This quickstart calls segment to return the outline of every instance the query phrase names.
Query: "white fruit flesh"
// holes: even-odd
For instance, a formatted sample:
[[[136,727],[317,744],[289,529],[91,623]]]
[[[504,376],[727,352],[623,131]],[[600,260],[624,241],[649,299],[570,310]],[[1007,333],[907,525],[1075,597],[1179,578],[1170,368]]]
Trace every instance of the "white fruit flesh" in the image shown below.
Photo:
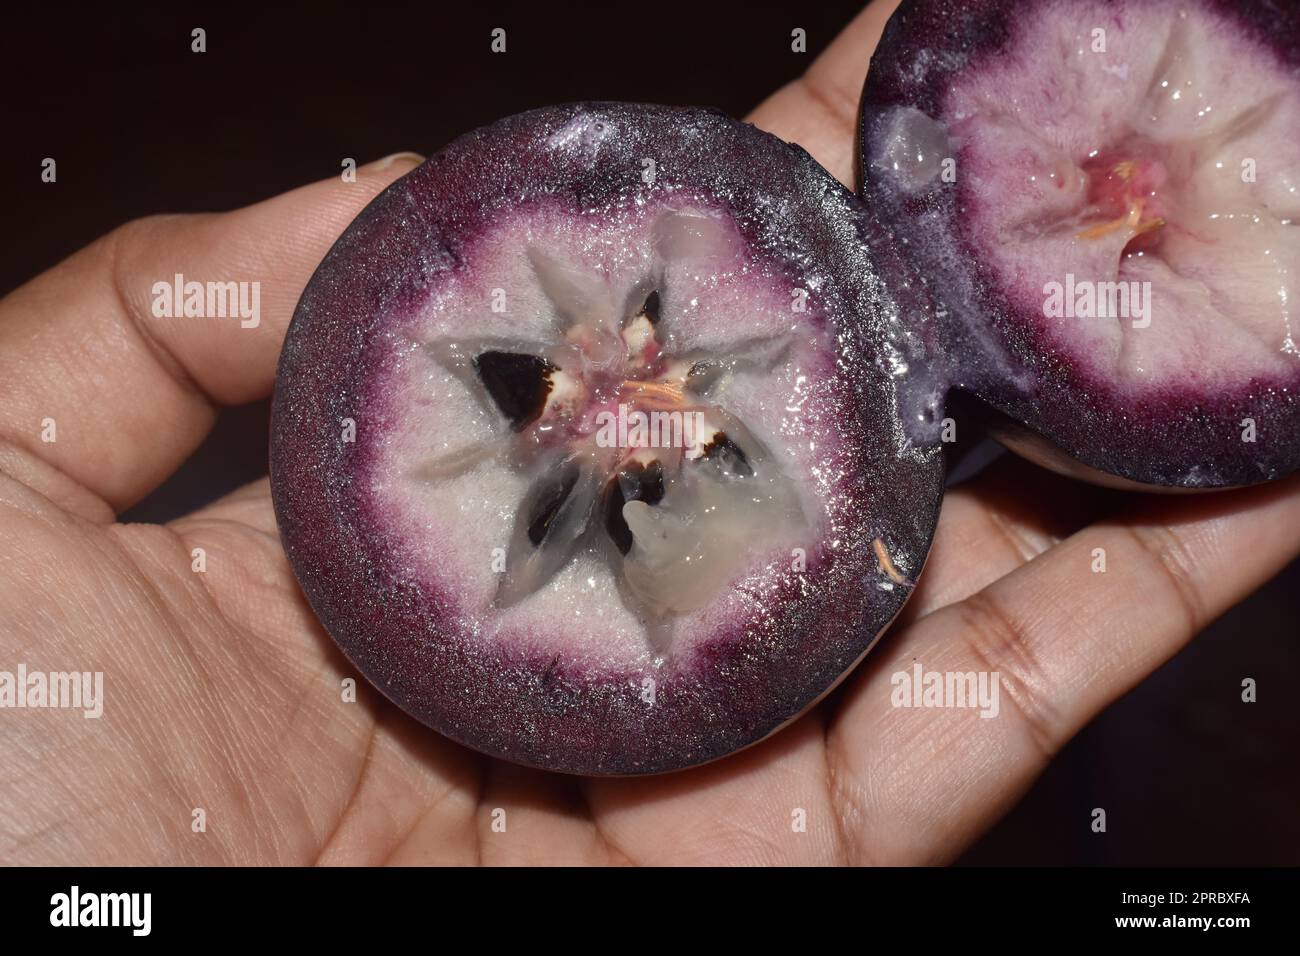
[[[792,549],[814,550],[827,513],[821,490],[842,472],[835,450],[834,345],[807,312],[792,312],[788,282],[747,260],[739,236],[714,213],[679,204],[663,209],[599,210],[586,217],[544,207],[503,213],[497,226],[473,250],[469,267],[393,337],[384,388],[392,403],[373,489],[409,568],[455,594],[466,631],[525,655],[552,654],[606,669],[635,668],[664,655],[664,620],[670,618],[671,654],[689,656],[694,647],[770,585],[773,569],[788,570]],[[683,378],[693,361],[671,361],[671,356],[742,358],[699,400],[672,389],[650,388],[645,402],[680,399],[682,409],[717,407],[706,423],[709,437],[732,421],[747,431],[740,443],[761,471],[749,484],[724,476],[692,446],[665,451],[684,475],[660,504],[628,501],[622,511],[635,542],[627,556],[591,537],[535,592],[531,578],[501,601],[502,568],[528,491],[556,449],[593,448],[590,415],[638,392],[606,384],[642,374],[646,357],[662,344],[664,376]],[[468,360],[486,348],[545,356],[557,367],[543,417],[521,434],[512,433],[470,378],[448,367],[448,354]],[[648,276],[662,293],[662,319],[653,325],[627,301],[647,288]],[[621,460],[643,460],[648,451],[629,447],[594,451],[602,477]],[[509,442],[536,443],[535,460],[522,466],[504,450]],[[556,516],[557,533],[572,533],[568,512]],[[605,521],[598,506],[590,521]]]

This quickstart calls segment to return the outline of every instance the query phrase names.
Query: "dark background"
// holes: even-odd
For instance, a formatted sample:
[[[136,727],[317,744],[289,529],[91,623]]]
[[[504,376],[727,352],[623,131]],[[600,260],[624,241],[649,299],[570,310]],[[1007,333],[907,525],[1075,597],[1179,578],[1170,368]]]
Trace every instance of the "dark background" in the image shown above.
[[[433,1],[403,9],[364,3],[302,7],[160,7],[157,11],[9,5],[0,14],[0,94],[4,101],[3,207],[9,237],[0,264],[0,292],[6,292],[127,219],[151,213],[227,210],[339,172],[344,156],[362,163],[406,148],[427,154],[462,132],[518,110],[576,99],[618,99],[715,106],[742,116],[772,90],[797,76],[859,8],[857,3],[791,4],[765,10],[741,3],[621,2],[583,8],[562,4],[448,4]],[[1296,621],[1300,603],[1300,566],[1293,566],[1084,731],[1008,817],[963,858],[968,863],[1251,864],[1300,862],[1300,711],[1289,702],[1300,668]],[[267,406],[261,403],[227,410],[207,442],[170,482],[125,516],[133,520],[166,520],[265,473]],[[1247,675],[1259,680],[1260,703],[1240,703],[1240,680]],[[40,161],[48,155],[59,161],[57,186],[40,183]],[[1107,808],[1108,834],[1091,834],[1088,814],[1096,805]],[[809,53],[790,52],[790,30],[807,29]],[[489,52],[490,30],[507,29],[507,54]],[[208,52],[190,53],[190,29],[206,28]]]

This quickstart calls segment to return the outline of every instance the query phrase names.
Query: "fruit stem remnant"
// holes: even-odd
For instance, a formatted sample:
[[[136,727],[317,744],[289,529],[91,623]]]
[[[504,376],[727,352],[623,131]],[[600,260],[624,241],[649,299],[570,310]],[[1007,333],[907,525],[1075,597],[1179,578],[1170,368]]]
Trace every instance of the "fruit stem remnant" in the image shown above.
[[[1102,238],[1120,229],[1129,229],[1135,238],[1162,228],[1167,223],[1163,217],[1143,218],[1156,187],[1164,181],[1165,173],[1158,163],[1123,160],[1110,165],[1100,177],[1094,171],[1090,197],[1103,209],[1109,209],[1121,213],[1116,217],[1085,229],[1076,235],[1077,239],[1092,240]]]

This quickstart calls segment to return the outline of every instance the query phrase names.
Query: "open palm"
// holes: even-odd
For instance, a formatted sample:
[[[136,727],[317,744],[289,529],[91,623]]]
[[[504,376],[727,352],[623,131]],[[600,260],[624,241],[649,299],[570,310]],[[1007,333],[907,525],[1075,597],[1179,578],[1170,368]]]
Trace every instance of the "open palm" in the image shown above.
[[[762,744],[713,765],[664,777],[603,780],[565,777],[499,763],[462,748],[417,725],[361,681],[356,702],[344,701],[340,685],[353,672],[312,616],[284,559],[265,479],[167,526],[120,524],[114,516],[161,483],[202,440],[221,406],[268,395],[279,347],[298,295],[328,246],[366,202],[417,160],[401,155],[360,170],[356,183],[324,182],[227,215],[148,218],[122,227],[0,302],[0,660],[36,671],[103,671],[106,703],[98,721],[59,709],[0,710],[0,861],[11,863],[688,863],[943,862],[951,859],[1009,809],[1058,749],[1095,714],[1169,658],[1210,620],[1264,582],[1300,550],[1290,529],[1300,524],[1300,486],[1293,480],[1260,489],[1188,498],[1145,498],[1096,492],[1017,462],[1004,462],[946,497],[929,569],[901,621],[843,687],[805,718]],[[808,73],[757,108],[753,122],[805,147],[843,181],[850,178],[857,93],[890,4],[865,10]],[[152,317],[149,288],[176,273],[216,280],[256,277],[263,288],[261,324]],[[983,720],[972,710],[893,708],[890,676],[918,661],[931,671],[999,671],[1003,683],[1001,716]],[[1095,548],[1106,550],[1107,571],[1093,573]],[[202,549],[206,571],[193,571],[194,549]],[[50,420],[58,438],[41,440]]]

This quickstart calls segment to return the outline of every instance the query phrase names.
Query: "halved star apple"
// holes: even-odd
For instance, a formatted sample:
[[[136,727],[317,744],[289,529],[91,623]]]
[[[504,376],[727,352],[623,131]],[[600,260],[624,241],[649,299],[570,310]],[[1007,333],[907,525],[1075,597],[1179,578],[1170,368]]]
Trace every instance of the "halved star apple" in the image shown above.
[[[763,739],[816,702],[860,659],[900,608],[921,568],[937,517],[943,467],[935,446],[915,443],[904,417],[918,415],[898,343],[910,341],[901,319],[925,307],[866,209],[800,149],[713,111],[584,103],[514,116],[461,138],[377,197],[332,249],[305,291],[284,343],[273,406],[272,488],[285,549],[313,609],[349,659],[398,706],[451,738],[492,755],[553,770],[594,774],[659,773],[708,761]]]
[[[1300,461],[1300,68],[1300,5],[1264,0],[906,0],[891,19],[870,68],[864,94],[861,150],[863,195],[918,270],[937,307],[932,318],[920,311],[918,333],[944,361],[939,385],[966,388],[999,410],[997,427],[1007,442],[1052,466],[1106,481],[1191,489],[1257,483],[1295,470]]]

